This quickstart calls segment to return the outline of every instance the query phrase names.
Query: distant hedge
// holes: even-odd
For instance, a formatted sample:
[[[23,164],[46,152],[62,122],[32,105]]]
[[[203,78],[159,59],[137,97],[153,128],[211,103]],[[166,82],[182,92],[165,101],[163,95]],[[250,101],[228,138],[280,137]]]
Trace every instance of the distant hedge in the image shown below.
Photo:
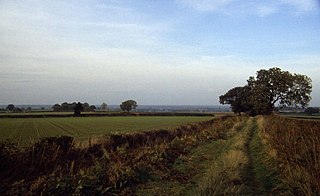
[[[85,114],[81,114],[81,117],[102,117],[109,116],[107,117],[120,116],[214,116],[214,114],[212,113],[189,113],[183,112],[185,113],[173,112],[146,112],[138,113],[121,112],[117,113],[95,113]],[[59,117],[73,117],[73,114],[42,114],[44,115],[38,114],[21,114],[13,115],[15,114],[11,114],[9,115],[0,115],[0,118],[40,118]]]

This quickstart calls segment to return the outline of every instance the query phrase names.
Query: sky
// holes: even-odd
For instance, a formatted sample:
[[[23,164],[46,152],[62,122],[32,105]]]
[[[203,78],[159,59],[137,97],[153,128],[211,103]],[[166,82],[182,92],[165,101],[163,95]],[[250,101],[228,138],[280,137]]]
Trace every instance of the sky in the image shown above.
[[[78,101],[99,104],[103,102],[110,104],[118,104],[127,99],[134,99],[141,105],[219,105],[219,97],[233,87],[245,85],[248,78],[255,75],[258,70],[278,67],[284,70],[309,76],[312,80],[313,88],[311,106],[320,106],[320,2],[316,0],[245,0],[78,0],[0,0],[0,104],[49,104]]]

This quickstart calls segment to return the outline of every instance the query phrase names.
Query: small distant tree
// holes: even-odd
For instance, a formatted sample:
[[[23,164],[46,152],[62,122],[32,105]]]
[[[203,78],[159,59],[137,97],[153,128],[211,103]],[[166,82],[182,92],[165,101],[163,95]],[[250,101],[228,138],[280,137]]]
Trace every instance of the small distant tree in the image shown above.
[[[85,102],[82,106],[83,106],[85,112],[90,112],[91,110],[89,103]]]
[[[85,110],[84,109],[83,104],[82,105],[79,101],[75,106],[74,109],[74,116],[81,116],[81,112]]]
[[[102,111],[106,111],[107,109],[107,104],[104,102],[103,102],[100,107]]]
[[[312,115],[316,113],[319,113],[319,108],[312,107],[308,107],[307,109],[306,107],[305,113],[311,116]]]
[[[65,102],[61,104],[61,109],[60,107],[61,111],[69,111],[69,104],[66,102]],[[75,108],[75,105],[74,106]]]
[[[136,109],[137,105],[137,102],[133,100],[129,100],[122,102],[120,106],[121,110],[129,112],[132,110]]]
[[[23,108],[21,108],[15,107],[13,110],[14,113],[19,113],[23,112]]]
[[[88,108],[90,108],[90,111],[94,112],[96,110],[96,106],[94,105],[92,105]]]
[[[90,107],[89,103],[85,102],[83,105],[84,108],[89,108]]]
[[[76,108],[77,103],[75,102],[71,103],[68,103],[67,108],[66,112],[67,111],[74,111],[75,106]],[[83,107],[83,105],[81,106]],[[83,109],[84,109],[85,108],[83,108]]]
[[[54,104],[56,105],[52,106],[53,111],[56,111],[57,112],[61,110],[61,106],[58,104]]]
[[[7,110],[12,111],[14,110],[15,106],[13,104],[9,104],[6,108]]]

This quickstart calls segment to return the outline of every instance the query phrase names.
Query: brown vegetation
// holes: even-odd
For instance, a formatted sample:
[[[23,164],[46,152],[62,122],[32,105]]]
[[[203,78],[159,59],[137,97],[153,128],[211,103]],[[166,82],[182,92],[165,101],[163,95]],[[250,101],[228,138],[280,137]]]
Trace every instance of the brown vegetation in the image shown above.
[[[190,125],[182,126],[174,130],[164,130],[150,131],[142,133],[118,135],[108,135],[101,138],[93,139],[85,143],[82,141],[76,141],[71,137],[65,137],[45,138],[36,144],[24,149],[20,149],[11,143],[1,143],[0,168],[1,194],[25,194],[29,195],[34,194],[66,194],[77,193],[82,194],[115,193],[126,194],[126,190],[132,192],[135,184],[144,182],[156,176],[158,178],[167,178],[171,170],[170,165],[181,155],[187,153],[191,147],[203,142],[225,137],[224,130],[233,126],[235,118],[222,118]]]
[[[311,121],[290,119],[278,116],[269,116],[264,118],[262,135],[263,134],[269,147],[269,156],[273,158],[277,162],[277,166],[280,174],[280,178],[282,182],[282,189],[293,195],[317,195],[320,191],[320,121]]]

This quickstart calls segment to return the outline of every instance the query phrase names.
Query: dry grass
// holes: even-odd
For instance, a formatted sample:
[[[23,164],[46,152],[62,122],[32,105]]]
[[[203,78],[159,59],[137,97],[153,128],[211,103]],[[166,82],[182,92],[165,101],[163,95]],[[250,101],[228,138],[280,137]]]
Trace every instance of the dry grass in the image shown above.
[[[243,172],[246,168],[248,163],[248,158],[246,152],[246,146],[249,129],[248,123],[238,122],[233,128],[233,132],[238,132],[230,141],[230,145],[226,147],[225,151],[214,163],[208,170],[205,176],[199,184],[199,186],[195,193],[197,195],[205,196],[210,195],[238,195],[242,193],[246,187],[244,186]]]
[[[221,160],[208,169],[206,176],[204,177],[202,181],[199,185],[196,195],[206,196],[211,195],[239,195],[242,191],[243,188],[241,172],[248,161],[246,156],[243,151],[237,150],[232,150],[227,153],[221,157]]]
[[[308,121],[289,119],[278,116],[265,117],[265,119],[261,122],[263,129],[263,136],[268,147],[269,156],[277,161],[278,167],[281,173],[282,187],[288,194],[299,195],[317,195],[320,191],[320,121]]]

